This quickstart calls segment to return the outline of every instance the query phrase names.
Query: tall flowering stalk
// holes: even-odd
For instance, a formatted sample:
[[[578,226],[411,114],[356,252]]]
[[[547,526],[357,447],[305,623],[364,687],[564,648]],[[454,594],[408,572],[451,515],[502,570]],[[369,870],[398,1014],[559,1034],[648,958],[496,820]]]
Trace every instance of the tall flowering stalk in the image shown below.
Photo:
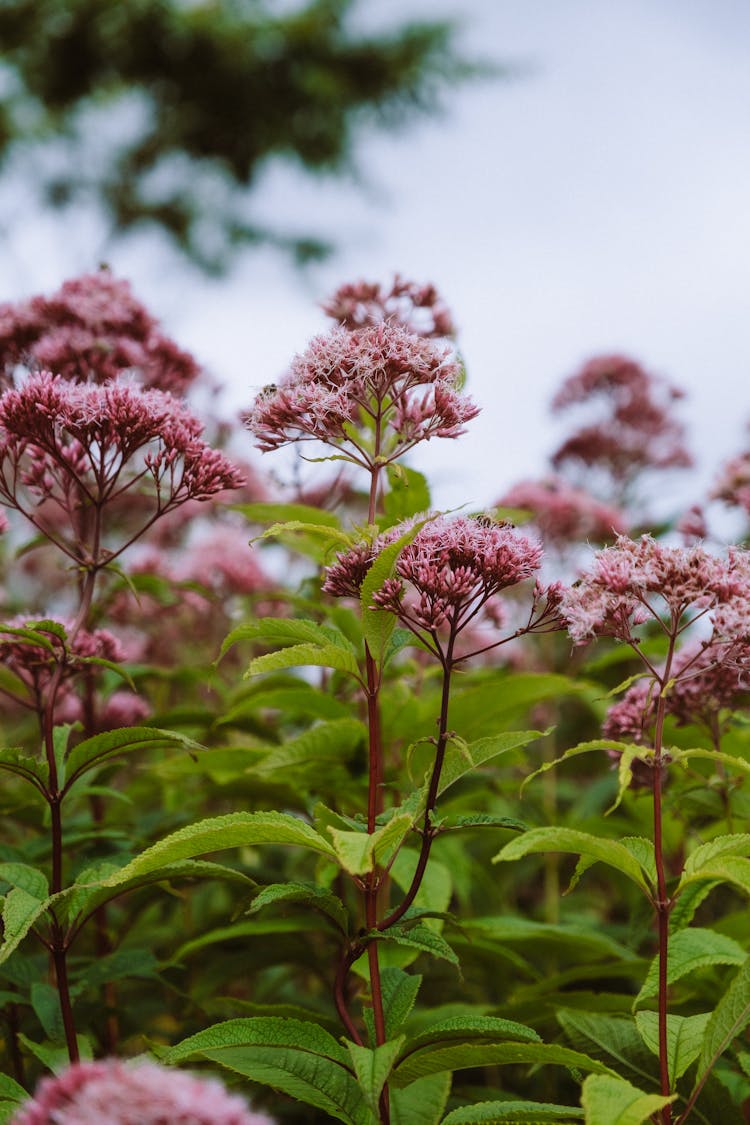
[[[69,787],[60,775],[55,729],[71,676],[85,681],[91,717],[92,665],[121,658],[90,630],[98,577],[158,520],[190,501],[202,501],[242,483],[242,476],[227,458],[201,440],[202,426],[184,404],[169,392],[141,386],[117,374],[137,367],[143,375],[184,386],[197,372],[193,361],[168,343],[122,283],[90,277],[69,285],[47,308],[39,298],[22,307],[3,306],[0,317],[0,343],[7,372],[13,377],[21,364],[32,372],[0,396],[0,503],[20,514],[75,567],[79,597],[66,625],[28,622],[6,628],[2,646],[4,661],[16,673],[38,715],[49,776],[39,787],[50,811],[51,895],[59,894],[64,883],[63,801]],[[72,936],[52,909],[48,946],[53,960],[69,1056],[76,1061],[78,1050],[68,979],[67,956]],[[41,358],[57,363],[62,374],[36,370]]]
[[[670,758],[664,747],[664,723],[670,707],[685,717],[703,713],[709,705],[708,691],[727,699],[728,681],[733,681],[736,695],[740,668],[747,659],[747,639],[750,634],[750,555],[733,549],[726,560],[711,555],[701,547],[670,548],[645,535],[637,542],[621,536],[614,546],[599,552],[587,574],[561,595],[560,612],[575,643],[582,644],[595,637],[608,636],[629,644],[644,665],[645,677],[610,717],[608,733],[628,732],[637,736],[648,725],[653,731],[650,749],[644,750],[641,774],[649,774],[653,803],[653,837],[656,867],[656,894],[652,901],[656,922],[658,946],[658,1030],[661,1092],[666,1098],[671,1094],[667,1032],[668,996],[669,917],[674,903],[668,892],[663,836],[662,789]],[[666,659],[656,665],[644,651],[639,628],[653,627],[666,638]],[[699,643],[682,649],[684,634],[704,618],[707,636]],[[673,1121],[670,1104],[660,1110],[663,1125]],[[696,687],[703,697],[699,703]]]

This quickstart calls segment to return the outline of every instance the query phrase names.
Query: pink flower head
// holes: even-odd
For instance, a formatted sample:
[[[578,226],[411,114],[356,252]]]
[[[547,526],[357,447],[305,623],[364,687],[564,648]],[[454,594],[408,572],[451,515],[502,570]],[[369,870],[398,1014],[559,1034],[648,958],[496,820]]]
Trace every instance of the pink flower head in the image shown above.
[[[143,385],[183,393],[196,378],[200,370],[195,360],[161,332],[156,322],[132,293],[128,282],[114,278],[107,269],[66,281],[58,292],[49,297],[38,296],[20,303],[0,305],[0,368],[11,374],[16,366],[23,365],[32,370],[50,370],[68,380],[104,383],[127,371],[137,373]]]
[[[685,511],[676,524],[676,530],[682,535],[684,543],[689,544],[708,538],[708,528],[704,511],[700,505],[695,504]]]
[[[342,285],[322,306],[324,312],[344,328],[354,331],[389,321],[402,326],[418,336],[438,338],[454,336],[455,331],[450,311],[432,284],[421,285],[402,279],[397,274],[390,288],[362,280]]]
[[[538,481],[527,480],[517,483],[498,500],[496,506],[528,509],[545,542],[561,546],[569,543],[593,540],[598,542],[605,541],[624,531],[626,527],[626,517],[619,509],[602,503],[583,490],[575,488],[561,477],[552,475]]]
[[[140,389],[130,383],[74,384],[45,372],[30,376],[22,387],[6,391],[0,398],[0,497],[7,506],[17,508],[76,560],[90,565],[93,560],[86,554],[86,529],[92,527],[92,514],[130,494],[139,496],[140,531],[160,516],[189,500],[201,500],[242,483],[240,474],[224,455],[211,449],[200,438],[202,427],[183,403],[164,391]],[[46,505],[66,516],[71,536],[51,530],[61,519],[45,525],[39,505]]]
[[[633,640],[632,628],[650,620],[660,622],[675,631],[691,609],[698,618],[711,609],[715,629],[722,628],[727,637],[738,638],[747,634],[750,623],[750,567],[745,552],[733,551],[725,562],[698,546],[676,548],[664,546],[645,534],[637,542],[620,535],[615,545],[598,552],[588,573],[564,592],[561,603],[561,614],[575,643],[584,643],[593,636],[610,635],[625,641]]]
[[[730,506],[742,508],[745,512],[750,513],[750,452],[745,452],[732,459],[724,465],[710,494],[710,499],[720,499]]]
[[[353,332],[340,328],[312,340],[306,352],[296,357],[288,373],[279,385],[266,389],[258,397],[244,421],[266,452],[296,441],[317,440],[338,448],[348,448],[351,461],[368,466],[391,461],[421,441],[436,437],[458,437],[479,409],[458,390],[462,371],[447,348],[409,332],[390,320],[380,324]],[[378,451],[367,448],[368,434],[353,435],[351,430],[376,426],[382,436]]]
[[[621,355],[605,355],[592,358],[576,373],[567,379],[553,401],[553,411],[559,412],[575,404],[598,402],[604,407],[601,420],[581,426],[551,457],[555,469],[570,463],[603,469],[619,487],[625,486],[644,470],[691,466],[692,459],[684,444],[684,427],[669,414],[673,403],[684,395],[679,389],[648,372],[633,360]]]
[[[76,1063],[57,1076],[44,1078],[39,1084],[35,1097],[24,1105],[12,1119],[11,1125],[274,1125],[268,1116],[251,1111],[241,1097],[230,1094],[218,1080],[199,1078],[188,1073],[163,1067],[150,1062],[128,1064],[112,1059],[100,1061]]]
[[[533,576],[541,565],[542,549],[538,544],[519,534],[513,527],[483,518],[455,517],[438,517],[419,531],[412,542],[403,549],[396,566],[397,577],[387,580],[380,591],[373,596],[375,604],[396,614],[406,623],[431,631],[447,626],[454,634],[468,624],[491,598],[501,591]]]

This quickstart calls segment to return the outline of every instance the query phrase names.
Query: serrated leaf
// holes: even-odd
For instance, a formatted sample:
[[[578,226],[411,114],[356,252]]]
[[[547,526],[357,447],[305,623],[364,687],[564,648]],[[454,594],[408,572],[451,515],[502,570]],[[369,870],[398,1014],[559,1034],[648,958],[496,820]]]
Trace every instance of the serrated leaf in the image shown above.
[[[331,644],[299,644],[254,658],[250,663],[244,675],[245,679],[264,673],[292,667],[323,666],[348,673],[361,680],[359,665],[353,652]]]
[[[259,640],[269,645],[289,645],[302,643],[323,644],[333,644],[351,651],[351,645],[339,631],[327,628],[310,619],[264,617],[239,625],[228,634],[221,645],[220,658],[234,645],[243,641]]]
[[[45,793],[49,780],[49,770],[47,762],[25,754],[22,748],[13,747],[0,750],[0,770],[20,777],[34,785],[40,792]]]
[[[260,539],[276,538],[285,537],[291,533],[301,533],[315,540],[320,540],[323,547],[329,549],[335,546],[349,548],[353,542],[352,534],[319,520],[315,523],[310,523],[304,520],[293,519],[275,523],[261,534]],[[331,460],[336,458],[327,458],[324,460]]]
[[[428,1074],[485,1066],[528,1064],[553,1064],[601,1074],[615,1074],[607,1066],[579,1052],[560,1046],[538,1042],[526,1043],[518,1042],[484,1043],[459,1043],[448,1046],[429,1046],[413,1053],[394,1069],[392,1080],[395,1086],[400,1087]]]
[[[397,539],[384,548],[376,557],[369,568],[362,584],[360,595],[363,634],[371,655],[378,664],[382,661],[386,645],[396,626],[398,619],[392,612],[377,607],[373,601],[374,595],[393,574],[398,559],[404,547],[413,541],[423,526],[435,517],[429,517],[414,524]]]
[[[560,1009],[556,1014],[559,1023],[575,1048],[616,1066],[616,1071],[622,1077],[625,1073],[640,1081],[658,1081],[658,1068],[650,1053],[645,1047],[632,1018],[566,1009]]]
[[[560,827],[544,827],[534,829],[511,841],[494,857],[493,862],[513,861],[529,854],[549,852],[559,852],[577,854],[594,861],[601,861],[621,872],[634,882],[650,897],[651,892],[644,870],[631,851],[618,841],[599,837],[572,829]]]
[[[413,1052],[430,1045],[444,1045],[452,1041],[468,1042],[484,1040],[490,1040],[495,1042],[509,1040],[521,1042],[541,1042],[541,1038],[535,1030],[523,1024],[502,1018],[487,1016],[459,1016],[437,1021],[427,1030],[406,1042],[400,1061],[404,1060]]]
[[[343,934],[347,935],[349,919],[348,913],[342,901],[332,893],[314,885],[290,882],[281,884],[272,884],[263,888],[253,901],[252,905],[247,913],[252,915],[267,906],[288,903],[298,903],[309,906],[326,915]]]
[[[77,745],[67,757],[67,779],[64,787],[66,792],[78,778],[88,771],[119,755],[148,747],[176,744],[194,752],[206,750],[201,744],[179,732],[147,727],[127,727],[101,733],[85,740]]]
[[[696,1074],[696,1086],[702,1083],[719,1058],[736,1037],[743,1032],[750,1022],[750,959],[746,959],[711,1015],[706,1028]]]
[[[406,1037],[400,1036],[371,1049],[346,1040],[346,1045],[350,1055],[356,1078],[365,1099],[375,1117],[379,1117],[379,1098]]]
[[[166,1052],[161,1061],[171,1064],[180,1063],[192,1058],[201,1057],[220,1064],[257,1082],[267,1084],[309,1104],[316,1106],[350,1125],[371,1125],[371,1114],[349,1069],[349,1055],[334,1038],[318,1025],[305,1021],[268,1017],[229,1020],[193,1035]]]
[[[621,742],[616,740],[598,739],[580,743],[566,751],[561,755],[553,760],[544,763],[524,780],[522,790],[537,777],[545,773],[572,758],[593,752],[616,750],[622,755],[626,755],[632,763],[632,758],[641,756],[645,751],[643,746]],[[621,792],[617,799],[616,804],[620,804]],[[622,780],[621,778],[620,790],[622,790]]]
[[[399,945],[417,949],[421,952],[427,953],[437,958],[444,959],[457,966],[459,965],[458,957],[450,946],[440,934],[423,923],[409,926],[402,924],[391,925],[388,930],[380,933],[367,935],[378,940],[391,941]]]
[[[582,1102],[585,1112],[585,1125],[641,1125],[656,1113],[674,1100],[674,1096],[670,1097],[645,1093],[618,1076],[592,1075],[585,1079],[582,1089]]]
[[[746,894],[750,895],[750,859],[735,855],[725,855],[710,862],[704,863],[698,871],[691,875],[683,875],[677,893],[695,883],[704,884],[709,883],[714,886],[721,882],[731,884]]]
[[[14,887],[5,897],[2,910],[3,938],[0,948],[0,964],[7,960],[31,930],[36,921],[45,914],[50,905],[56,900],[57,895],[41,900],[20,887]]]
[[[745,950],[733,939],[709,929],[699,928],[689,928],[675,932],[670,938],[666,981],[670,985],[697,969],[713,965],[739,965],[743,963],[747,955]],[[634,1003],[634,1008],[658,993],[659,959],[657,954],[651,961],[645,981]]]
[[[470,919],[462,923],[462,928],[473,942],[490,939],[504,945],[517,943],[526,946],[532,944],[548,946],[558,955],[567,948],[578,960],[592,961],[615,957],[621,960],[638,959],[629,949],[597,929],[574,923],[544,923],[516,916],[492,916]]]
[[[419,1079],[403,1089],[394,1089],[390,1090],[391,1114],[391,1125],[440,1125],[448,1098],[452,1079],[450,1073],[439,1073]]]
[[[216,851],[265,844],[276,844],[300,846],[333,858],[335,854],[333,847],[307,823],[292,815],[273,812],[233,813],[201,821],[175,832],[148,848],[119,871],[103,882],[103,886],[117,886],[136,878],[156,872],[174,863]]]
[[[687,858],[684,865],[684,875],[691,876],[699,873],[702,867],[721,857],[732,855],[750,855],[750,833],[738,833],[729,835],[718,836],[709,842],[696,847]]]
[[[47,877],[44,872],[27,864],[12,862],[0,863],[0,881],[4,881],[13,887],[19,887],[35,898],[42,900],[47,898],[49,894]]]
[[[386,966],[381,971],[381,989],[385,1022],[386,1038],[393,1038],[413,1008],[423,977],[418,974],[409,974],[395,966]]]
[[[57,989],[47,981],[35,981],[31,983],[30,994],[31,1005],[38,1019],[47,1038],[55,1042],[63,1043],[65,1039],[64,1027],[61,1014],[60,999]]]
[[[669,1014],[667,1018],[667,1045],[670,1085],[673,1092],[676,1080],[684,1074],[701,1052],[706,1026],[712,1013],[705,1013],[687,1017]],[[659,1018],[657,1012],[647,1011],[636,1012],[635,1020],[638,1030],[644,1042],[651,1052],[658,1058],[660,1054],[659,1039]]]
[[[413,819],[409,813],[401,813],[393,817],[383,826],[373,833],[345,830],[334,827],[328,828],[338,860],[342,867],[352,875],[360,875],[373,871],[375,864],[386,864],[412,827]]]
[[[553,1104],[511,1100],[498,1102],[487,1101],[471,1106],[460,1107],[447,1115],[443,1120],[442,1125],[560,1125],[565,1122],[583,1120],[583,1110],[577,1107],[562,1106]]]
[[[358,719],[340,718],[316,724],[298,736],[273,749],[252,767],[252,774],[266,775],[281,770],[294,770],[311,762],[320,763],[320,768],[324,769],[327,763],[345,760],[367,737],[366,727]]]
[[[544,732],[533,730],[506,732],[480,739],[471,743],[460,743],[451,741],[447,746],[438,790],[439,797],[463,777],[475,769],[488,763],[500,755],[520,748],[544,736]]]
[[[0,1100],[15,1103],[23,1102],[28,1100],[29,1096],[28,1092],[13,1079],[8,1075],[0,1073]]]
[[[511,817],[485,813],[476,813],[448,817],[442,826],[443,831],[454,831],[477,828],[490,828],[505,829],[517,832],[525,832],[529,830],[529,826],[524,822]]]

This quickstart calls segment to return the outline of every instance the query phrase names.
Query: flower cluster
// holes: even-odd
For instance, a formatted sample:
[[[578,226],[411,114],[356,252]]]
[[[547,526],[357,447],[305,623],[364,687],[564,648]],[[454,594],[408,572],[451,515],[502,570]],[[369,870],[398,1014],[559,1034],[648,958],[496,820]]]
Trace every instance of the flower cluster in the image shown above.
[[[459,389],[461,370],[449,349],[419,336],[390,321],[352,332],[340,327],[313,339],[306,352],[296,357],[281,384],[262,390],[244,421],[256,438],[258,447],[267,452],[297,441],[315,440],[340,448],[347,448],[351,461],[368,466],[395,459],[416,444],[437,437],[455,438],[464,432],[465,425],[479,410]],[[367,430],[377,432],[374,446],[368,439]]]
[[[157,323],[135,298],[127,282],[113,277],[107,269],[67,281],[52,297],[36,296],[18,304],[0,304],[0,367],[10,378],[19,364],[31,370],[48,370],[74,381],[106,382],[125,372],[136,372],[144,385],[182,393],[194,382],[200,370],[195,360],[161,332]]]
[[[698,724],[712,731],[722,709],[735,709],[750,689],[746,678],[750,665],[750,646],[743,644],[729,646],[701,643],[688,645],[678,653],[672,664],[666,696],[666,711],[673,716],[678,725]],[[655,720],[658,691],[652,678],[637,680],[616,704],[609,709],[603,728],[605,737],[643,742],[649,741],[649,729]]]
[[[746,452],[733,458],[724,465],[710,494],[712,499],[720,499],[730,506],[739,507],[750,513],[750,452]]]
[[[250,1110],[242,1098],[229,1094],[218,1080],[198,1078],[188,1073],[170,1069],[148,1062],[126,1064],[116,1060],[77,1063],[59,1075],[42,1080],[33,1099],[24,1104],[12,1119],[11,1125],[146,1125],[274,1125],[269,1117]]]
[[[567,379],[553,401],[553,411],[559,412],[573,405],[597,401],[604,403],[604,416],[601,421],[583,426],[564,442],[552,456],[552,462],[556,469],[571,463],[603,469],[619,487],[626,485],[643,470],[691,466],[692,459],[684,443],[684,427],[670,415],[671,405],[683,395],[679,389],[649,373],[633,360],[621,355],[606,355],[592,358],[576,373]]]
[[[449,337],[454,335],[455,330],[450,311],[432,284],[421,285],[396,276],[390,288],[362,280],[342,285],[322,306],[324,312],[344,328],[354,330],[376,325],[386,320],[401,325],[413,333],[425,337]]]
[[[662,545],[645,534],[637,542],[621,535],[615,545],[598,552],[588,573],[564,592],[561,602],[561,614],[574,641],[581,644],[595,636],[609,635],[624,641],[633,641],[632,628],[650,620],[656,621],[675,634],[684,627],[686,613],[693,611],[693,620],[711,611],[715,633],[727,639],[739,640],[750,635],[750,555],[734,548],[726,561],[712,555],[699,546],[675,548]]]
[[[496,502],[496,506],[526,509],[531,513],[534,526],[538,529],[545,543],[561,547],[571,543],[590,541],[603,542],[626,530],[626,517],[620,510],[597,500],[584,490],[575,488],[560,476],[552,475],[539,480],[525,480],[514,485]]]
[[[0,399],[0,497],[7,506],[18,509],[59,544],[64,541],[69,555],[88,564],[93,560],[81,556],[85,527],[91,524],[91,513],[133,491],[139,496],[141,530],[158,516],[189,500],[202,500],[243,483],[240,474],[227,458],[201,440],[202,426],[182,403],[166,391],[138,389],[135,385],[116,381],[102,385],[73,383],[44,372],[32,375],[20,388],[6,391]],[[61,513],[73,534],[52,536],[51,530]],[[153,487],[152,512],[142,502],[142,487],[150,481]],[[51,523],[44,524],[42,504],[52,509]]]
[[[373,598],[375,604],[396,614],[405,623],[431,631],[447,627],[455,634],[467,625],[494,595],[534,575],[541,565],[542,550],[539,544],[518,533],[512,526],[481,518],[458,517],[454,518],[439,517],[419,530],[414,538],[402,551],[396,565],[396,577],[387,580]]]

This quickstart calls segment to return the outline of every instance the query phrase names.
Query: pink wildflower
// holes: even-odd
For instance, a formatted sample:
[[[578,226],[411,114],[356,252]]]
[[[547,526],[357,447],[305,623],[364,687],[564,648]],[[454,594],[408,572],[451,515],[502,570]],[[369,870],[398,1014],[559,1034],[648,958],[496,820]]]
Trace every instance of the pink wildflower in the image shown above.
[[[605,541],[624,531],[626,527],[626,517],[619,509],[602,503],[583,490],[575,488],[561,477],[552,475],[538,481],[532,480],[521,481],[512,487],[496,502],[496,506],[528,509],[537,528],[546,542],[560,546],[570,543],[590,540]]]
[[[459,391],[461,372],[449,350],[388,321],[354,332],[339,328],[312,340],[306,352],[296,357],[288,373],[278,386],[267,389],[258,396],[245,421],[263,451],[269,451],[297,441],[316,440],[338,448],[348,446],[351,460],[367,467],[395,459],[416,444],[434,437],[456,437],[464,432],[465,423],[477,415],[479,409]],[[375,455],[352,430],[365,425],[378,427],[382,445]]]
[[[460,517],[451,519],[439,517],[418,532],[413,541],[403,549],[396,566],[397,577],[387,580],[380,591],[373,596],[375,604],[396,614],[403,620],[430,631],[448,626],[454,634],[470,622],[490,598],[505,589],[533,576],[541,565],[542,549],[538,544],[519,534],[509,525],[495,523],[487,519]]]
[[[128,383],[74,384],[44,372],[31,376],[21,388],[6,391],[0,398],[0,497],[6,505],[18,509],[79,562],[92,563],[85,550],[86,529],[91,527],[91,513],[133,491],[142,499],[140,527],[135,536],[158,517],[189,500],[203,500],[223,490],[237,487],[243,480],[230,461],[200,440],[201,425],[181,402],[166,392],[140,389]],[[45,524],[40,505],[46,504],[66,515],[72,538],[59,531],[59,518]],[[150,480],[151,504],[142,497]]]
[[[63,679],[68,679],[78,673],[88,659],[97,658],[120,663],[124,658],[124,651],[119,640],[105,629],[90,631],[79,629],[71,643],[66,637],[72,623],[65,621],[53,622],[22,618],[16,618],[6,623],[9,629],[27,629],[42,636],[49,646],[0,628],[0,662],[11,670],[31,693],[35,700],[41,697],[55,670],[61,667]]]
[[[722,469],[710,495],[711,499],[720,499],[730,506],[739,507],[750,513],[750,452],[745,452],[731,459]]]
[[[557,468],[570,463],[603,469],[619,488],[626,487],[643,470],[691,466],[692,459],[684,444],[684,429],[669,413],[672,404],[684,394],[679,389],[651,374],[633,360],[621,355],[603,355],[589,360],[578,372],[567,379],[553,401],[553,411],[559,412],[572,405],[597,401],[603,403],[604,413],[600,421],[584,425],[562,444],[552,456],[552,463]]]
[[[133,296],[128,282],[114,278],[107,269],[97,273],[66,281],[58,292],[49,297],[38,296],[20,303],[0,305],[0,369],[11,375],[15,366],[22,365],[31,370],[50,370],[68,380],[104,383],[127,371],[137,373],[143,385],[183,393],[200,373],[196,361],[159,330],[157,323]]]
[[[251,1111],[241,1097],[228,1093],[219,1080],[198,1078],[188,1073],[170,1069],[148,1062],[128,1064],[112,1060],[76,1063],[59,1075],[42,1080],[33,1099],[26,1103],[12,1119],[11,1125],[149,1125],[274,1125],[268,1116]]]
[[[683,537],[684,542],[688,545],[697,541],[701,541],[708,538],[708,528],[704,512],[700,505],[696,504],[690,507],[680,518],[676,525],[676,529]]]
[[[632,628],[648,621],[659,622],[670,631],[683,627],[687,613],[693,611],[693,621],[711,610],[715,628],[728,638],[739,639],[750,634],[750,565],[746,552],[733,550],[725,562],[698,546],[679,548],[666,547],[645,534],[638,542],[621,535],[615,545],[598,553],[589,572],[564,592],[561,603],[561,614],[574,641],[580,644],[595,636],[609,635],[625,641],[633,641]]]
[[[389,290],[379,283],[371,283],[363,280],[342,285],[322,306],[325,313],[343,327],[353,331],[388,321],[401,325],[414,334],[425,337],[451,337],[455,331],[450,311],[432,284],[422,285],[401,279],[397,274]]]

